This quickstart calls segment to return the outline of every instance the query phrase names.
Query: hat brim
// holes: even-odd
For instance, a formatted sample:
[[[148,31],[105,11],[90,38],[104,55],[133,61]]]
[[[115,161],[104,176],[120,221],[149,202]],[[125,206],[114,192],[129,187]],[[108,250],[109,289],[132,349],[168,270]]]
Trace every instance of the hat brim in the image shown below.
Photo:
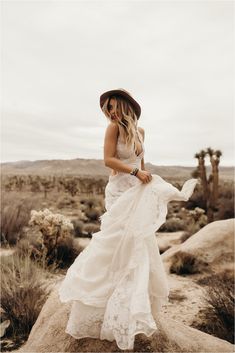
[[[137,116],[137,118],[138,120],[141,114],[141,108],[137,101],[126,92],[118,89],[114,89],[116,90],[110,90],[103,93],[100,97],[100,104],[101,110],[105,101],[108,97],[113,95],[117,95],[121,96],[125,98],[132,104],[134,109]]]

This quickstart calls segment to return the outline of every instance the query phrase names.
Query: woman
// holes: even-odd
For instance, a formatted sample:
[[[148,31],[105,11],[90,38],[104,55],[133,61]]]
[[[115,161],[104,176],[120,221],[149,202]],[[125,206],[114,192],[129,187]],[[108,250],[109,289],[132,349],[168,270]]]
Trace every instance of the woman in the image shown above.
[[[144,167],[144,129],[137,126],[141,111],[140,106],[130,93],[123,89],[118,89],[104,92],[100,98],[100,106],[103,112],[110,122],[106,130],[104,144],[104,161],[106,166],[112,169],[105,191],[105,204],[106,212],[100,217],[101,223],[100,232],[94,233],[89,244],[78,256],[68,270],[59,290],[60,302],[72,302],[71,311],[65,332],[77,339],[85,337],[92,337],[116,342],[120,349],[133,349],[136,334],[143,333],[148,337],[158,330],[156,323],[159,311],[168,302],[169,290],[167,278],[158,248],[155,233],[166,220],[168,202],[175,200],[187,201],[192,194],[198,179],[190,179],[185,182],[181,191],[156,174],[151,175]]]

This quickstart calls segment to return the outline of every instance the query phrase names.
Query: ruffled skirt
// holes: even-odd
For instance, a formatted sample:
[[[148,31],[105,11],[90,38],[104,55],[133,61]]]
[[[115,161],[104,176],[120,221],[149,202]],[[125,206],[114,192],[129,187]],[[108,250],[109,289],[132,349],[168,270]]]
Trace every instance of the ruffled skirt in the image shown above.
[[[172,200],[187,201],[192,194],[198,180],[194,178],[186,181],[183,186],[181,191],[154,173],[150,183],[144,184],[137,178],[127,174],[123,175],[119,174],[110,178],[105,190],[105,198],[106,212],[100,217],[101,223],[100,231],[94,233],[89,244],[78,256],[68,270],[59,290],[59,297],[62,303],[71,301],[71,309],[65,332],[77,339],[87,337],[103,339],[116,342],[120,349],[133,349],[135,335],[142,332],[148,337],[158,330],[156,320],[159,312],[168,301],[169,289],[167,277],[160,254],[155,233],[166,220],[168,202]]]

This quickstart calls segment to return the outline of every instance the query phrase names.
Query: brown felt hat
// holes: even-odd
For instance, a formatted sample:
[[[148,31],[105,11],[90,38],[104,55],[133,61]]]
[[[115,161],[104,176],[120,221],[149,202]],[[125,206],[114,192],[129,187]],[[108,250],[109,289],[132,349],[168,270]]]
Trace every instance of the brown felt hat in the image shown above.
[[[139,104],[137,102],[131,95],[129,92],[124,89],[120,88],[118,89],[110,90],[103,93],[100,97],[100,106],[102,110],[102,108],[104,103],[107,98],[107,97],[115,95],[121,96],[125,98],[132,104],[138,119],[139,119],[141,112],[141,108]]]

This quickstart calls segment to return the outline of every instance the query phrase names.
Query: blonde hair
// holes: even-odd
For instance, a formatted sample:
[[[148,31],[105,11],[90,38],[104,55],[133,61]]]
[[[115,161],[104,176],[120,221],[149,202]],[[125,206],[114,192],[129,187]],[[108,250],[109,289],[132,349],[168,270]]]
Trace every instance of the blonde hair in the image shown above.
[[[108,119],[108,120],[112,121],[111,118],[108,107],[110,99],[112,98],[116,101],[115,110],[115,115],[120,117],[119,118],[121,119],[116,120],[116,124],[117,123],[119,128],[119,132],[122,131],[122,135],[124,136],[124,141],[127,147],[128,146],[132,146],[136,147],[137,143],[137,132],[136,134],[137,128],[138,120],[132,104],[127,100],[121,96],[115,95],[111,96],[109,96],[105,101],[102,107],[102,110],[105,115]],[[117,113],[117,108],[118,108],[120,113]]]

